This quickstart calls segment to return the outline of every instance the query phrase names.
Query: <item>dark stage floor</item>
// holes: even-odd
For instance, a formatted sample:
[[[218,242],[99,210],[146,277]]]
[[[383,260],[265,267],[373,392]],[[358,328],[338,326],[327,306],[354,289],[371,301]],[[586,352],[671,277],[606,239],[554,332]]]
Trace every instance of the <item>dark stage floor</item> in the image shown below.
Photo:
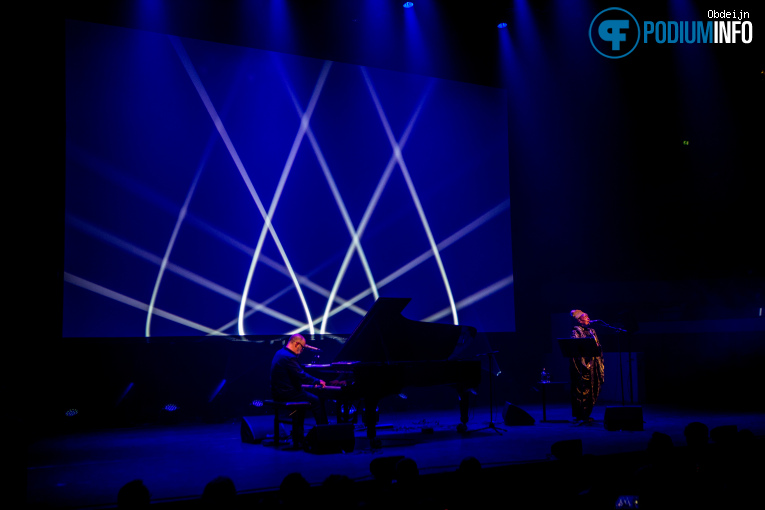
[[[29,504],[60,507],[114,507],[119,488],[131,479],[142,479],[151,492],[153,502],[199,497],[209,480],[221,475],[231,477],[240,493],[275,489],[287,473],[300,471],[311,484],[319,484],[330,474],[344,474],[356,480],[370,479],[369,464],[376,457],[403,455],[415,459],[422,475],[455,470],[463,458],[474,455],[485,467],[552,460],[551,445],[560,440],[582,439],[583,453],[598,455],[644,450],[654,430],[670,434],[676,446],[684,445],[683,429],[691,421],[700,421],[712,428],[723,425],[737,425],[739,429],[748,429],[758,436],[765,436],[765,414],[675,409],[643,405],[644,431],[606,431],[603,425],[605,406],[597,406],[593,414],[596,421],[592,426],[573,426],[569,421],[570,407],[561,403],[547,406],[547,422],[542,423],[542,406],[523,406],[537,421],[533,426],[504,426],[500,410],[494,409],[494,421],[506,431],[500,435],[489,429],[461,435],[456,432],[457,413],[449,411],[422,411],[383,415],[380,422],[391,426],[379,431],[384,443],[380,450],[370,450],[364,432],[357,432],[356,448],[352,453],[315,455],[299,451],[280,451],[270,447],[241,443],[239,421],[222,424],[185,424],[173,426],[147,426],[80,433],[38,440],[27,449],[27,500]],[[479,429],[489,422],[489,408],[472,411],[470,429]],[[423,433],[423,427],[432,427],[433,433]],[[313,424],[308,419],[306,430]]]

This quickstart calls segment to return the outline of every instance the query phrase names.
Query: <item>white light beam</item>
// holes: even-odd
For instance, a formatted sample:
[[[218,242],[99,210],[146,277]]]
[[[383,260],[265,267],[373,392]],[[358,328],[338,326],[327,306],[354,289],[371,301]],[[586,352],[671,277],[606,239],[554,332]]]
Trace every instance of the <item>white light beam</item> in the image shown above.
[[[424,229],[444,284],[450,306],[452,311],[453,321],[455,325],[459,324],[454,298],[451,290],[446,272],[426,216],[403,157],[400,145],[396,142],[384,111],[371,81],[365,67],[360,67],[361,71],[369,89],[388,138],[389,142],[393,148],[394,154],[406,183]]]
[[[174,36],[168,36],[209,114],[214,123],[258,209],[273,240],[289,272],[304,308],[307,322],[311,325],[311,316],[301,288],[281,243],[270,221],[270,217],[258,195],[250,178],[220,118],[179,38]],[[240,305],[240,318],[238,326],[240,336],[244,335],[243,320],[244,311],[246,307],[247,293],[244,291]],[[249,279],[245,288],[249,291]]]

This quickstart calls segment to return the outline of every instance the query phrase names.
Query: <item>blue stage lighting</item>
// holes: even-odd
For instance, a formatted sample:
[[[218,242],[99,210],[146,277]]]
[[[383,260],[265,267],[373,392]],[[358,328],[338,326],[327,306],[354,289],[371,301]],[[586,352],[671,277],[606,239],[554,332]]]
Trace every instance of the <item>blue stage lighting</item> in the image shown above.
[[[264,406],[264,402],[261,400],[253,400],[251,404],[252,406],[257,407],[262,407]]]
[[[351,404],[348,409],[348,415],[351,416],[355,415],[357,411],[357,409]],[[340,405],[340,412],[342,415],[345,411],[345,404]]]
[[[64,276],[67,337],[152,336],[210,335],[267,334],[307,330],[320,318],[322,332],[352,331],[372,303],[380,283],[391,285],[384,290],[414,297],[406,316],[417,321],[474,324],[488,331],[514,331],[513,276],[511,263],[508,166],[506,90],[467,86],[414,74],[404,74],[276,53],[217,45],[177,37],[68,20],[66,34],[76,51],[66,58],[89,66],[67,66],[67,117],[79,127],[67,132],[67,205],[82,204],[67,211],[67,263]],[[382,16],[403,24],[394,39],[406,44],[407,68],[419,69],[433,57],[417,13],[397,19],[377,2],[366,2],[369,17]],[[237,89],[238,69],[251,67],[259,85],[238,98],[258,112],[261,104],[273,104],[267,116],[253,123],[226,118],[216,90]],[[176,132],[172,140],[209,140],[201,154],[186,154],[173,143],[154,144],[156,133]],[[154,117],[156,102],[177,90],[195,90],[169,114]],[[374,150],[379,169],[359,178],[355,155]],[[109,98],[121,98],[134,82],[148,85],[131,93],[129,109],[116,99],[105,109],[96,92],[109,87]],[[311,196],[308,218],[280,212],[290,200]],[[468,169],[477,152],[482,154],[481,189],[465,194],[465,185],[476,181]],[[265,149],[270,155],[267,178],[249,168],[252,156]],[[109,141],[107,161],[95,162],[100,131],[121,135]],[[262,140],[274,138],[284,150],[269,151],[266,144],[244,149],[233,140]],[[128,169],[119,163],[140,145],[155,147]],[[178,175],[156,171],[153,160],[178,160]],[[370,33],[369,44],[386,48],[389,38],[383,26]],[[518,83],[512,55],[504,59],[508,86]],[[493,256],[471,267],[476,245]],[[113,251],[138,262],[128,270],[116,262]],[[417,161],[437,156],[433,171],[422,172]],[[276,13],[268,23],[281,38],[283,21]],[[97,72],[105,63],[120,63],[114,76]],[[226,385],[202,389],[213,403]],[[210,168],[233,163],[238,171],[210,174]],[[200,69],[215,69],[220,81],[199,77]],[[460,113],[444,126],[441,107]],[[455,214],[445,205],[454,198],[462,203]],[[449,179],[440,178],[435,168],[449,166]],[[437,139],[448,139],[448,152],[438,150]],[[498,32],[499,45],[511,36],[506,29]],[[141,397],[123,386],[124,399]],[[231,317],[231,300],[235,298],[239,314]],[[273,93],[294,101],[271,102]],[[85,126],[110,126],[92,133]],[[162,94],[148,84],[162,82]],[[92,321],[93,316],[111,313],[102,321]],[[481,126],[476,137],[466,126]],[[413,136],[437,129],[433,137]],[[318,288],[329,290],[326,298],[315,293]],[[249,225],[252,214],[260,218],[254,227]],[[265,257],[277,270],[264,269]],[[316,249],[297,249],[309,241]],[[288,2],[272,2],[276,11]],[[252,228],[264,233],[261,241]],[[500,237],[503,249],[494,249]]]
[[[74,409],[70,409],[65,412],[65,416],[69,417],[73,417],[79,414],[79,412],[77,409],[73,408]]]
[[[226,379],[223,379],[215,389],[212,393],[208,401],[208,402],[212,402],[219,393],[223,387],[226,383]]]
[[[166,405],[162,408],[166,411],[171,412],[178,410],[178,406],[177,406],[174,404],[171,403]]]
[[[507,27],[507,23],[503,22],[502,22],[497,25],[498,28],[505,28]]]
[[[414,4],[412,3],[414,2],[405,2],[403,5],[404,8],[412,8]]]

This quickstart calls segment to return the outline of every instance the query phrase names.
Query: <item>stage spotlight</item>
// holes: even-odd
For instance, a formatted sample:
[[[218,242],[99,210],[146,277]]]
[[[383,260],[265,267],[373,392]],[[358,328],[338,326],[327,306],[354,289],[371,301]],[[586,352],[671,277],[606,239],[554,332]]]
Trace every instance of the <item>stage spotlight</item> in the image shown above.
[[[158,419],[159,424],[166,425],[175,425],[179,423],[181,419],[179,406],[173,403],[168,403],[160,409]]]
[[[503,22],[502,22],[497,25],[497,28],[505,28],[507,27],[507,23]]]
[[[273,415],[273,410],[265,405],[265,399],[255,398],[247,406],[247,414],[251,416]]]
[[[73,408],[66,411],[65,414],[66,417],[73,417],[78,415],[79,413],[78,409],[74,408]]]
[[[414,2],[405,2],[403,5],[403,7],[409,9],[407,8],[412,8],[414,4],[412,3]]]
[[[409,398],[408,397],[407,395],[403,393],[399,393],[398,396],[400,398],[405,400]]]

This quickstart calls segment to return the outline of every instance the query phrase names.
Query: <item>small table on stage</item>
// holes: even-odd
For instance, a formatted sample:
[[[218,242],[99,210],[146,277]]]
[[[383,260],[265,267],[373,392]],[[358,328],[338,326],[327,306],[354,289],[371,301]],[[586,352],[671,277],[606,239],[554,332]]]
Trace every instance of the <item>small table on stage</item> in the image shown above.
[[[547,422],[546,417],[546,395],[547,387],[554,385],[560,385],[571,384],[567,381],[563,382],[539,382],[535,383],[535,386],[541,388],[542,396],[543,418],[540,422]]]

